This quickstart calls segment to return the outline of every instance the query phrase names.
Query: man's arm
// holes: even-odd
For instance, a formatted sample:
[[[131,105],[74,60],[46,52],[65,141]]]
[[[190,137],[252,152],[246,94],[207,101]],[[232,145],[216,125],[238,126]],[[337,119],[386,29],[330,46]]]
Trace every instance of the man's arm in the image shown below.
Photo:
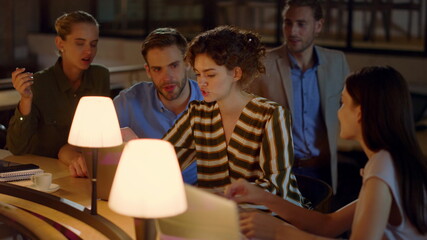
[[[74,177],[86,177],[88,173],[87,172],[87,168],[85,159],[83,154],[80,148],[69,144],[64,144],[59,151],[58,156],[59,160],[65,164],[69,167],[70,174]]]
[[[122,138],[124,142],[127,142],[133,139],[137,139],[138,137],[134,131],[130,128],[129,127],[125,127],[120,129],[121,131]]]

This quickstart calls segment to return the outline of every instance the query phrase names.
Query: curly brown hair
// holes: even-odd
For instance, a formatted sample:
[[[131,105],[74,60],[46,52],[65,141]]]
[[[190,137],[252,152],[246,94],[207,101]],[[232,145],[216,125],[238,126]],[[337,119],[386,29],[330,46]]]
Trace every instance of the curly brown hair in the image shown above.
[[[265,68],[262,59],[265,55],[265,48],[262,44],[257,34],[250,31],[240,29],[230,26],[220,26],[202,33],[195,37],[190,43],[184,59],[194,68],[195,60],[196,55],[202,54],[206,54],[214,60],[217,65],[224,66],[229,70],[240,67],[242,71],[242,77],[239,82],[243,89],[247,88],[252,80],[260,74],[265,72]]]

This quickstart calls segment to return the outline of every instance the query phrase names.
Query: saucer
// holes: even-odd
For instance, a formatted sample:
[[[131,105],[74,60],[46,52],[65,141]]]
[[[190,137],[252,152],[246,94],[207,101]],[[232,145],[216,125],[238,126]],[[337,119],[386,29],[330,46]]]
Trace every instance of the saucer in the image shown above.
[[[49,193],[51,193],[57,191],[59,189],[59,185],[57,184],[52,183],[48,189],[44,190],[39,189],[38,187],[33,184],[28,186],[26,187],[28,187],[35,190],[44,192]]]

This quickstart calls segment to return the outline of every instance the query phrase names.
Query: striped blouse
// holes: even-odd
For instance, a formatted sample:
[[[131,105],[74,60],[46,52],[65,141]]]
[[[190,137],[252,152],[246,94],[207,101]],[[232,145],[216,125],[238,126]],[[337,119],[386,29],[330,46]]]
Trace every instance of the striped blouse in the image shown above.
[[[293,145],[291,133],[290,114],[288,110],[276,103],[260,97],[255,97],[244,108],[236,124],[228,145],[227,145],[219,108],[216,102],[192,101],[188,109],[163,138],[171,142],[175,147],[182,170],[195,160],[197,161],[198,177],[198,186],[204,188],[213,188],[224,187],[239,178],[244,178],[259,185],[272,193],[280,196],[297,205],[302,206],[303,199],[297,187],[296,178],[291,172],[293,156]]]

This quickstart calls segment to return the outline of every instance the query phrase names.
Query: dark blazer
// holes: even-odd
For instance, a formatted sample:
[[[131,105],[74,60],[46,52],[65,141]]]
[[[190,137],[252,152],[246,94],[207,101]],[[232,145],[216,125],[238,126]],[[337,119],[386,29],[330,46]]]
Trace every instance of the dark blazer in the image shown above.
[[[320,63],[317,70],[317,75],[321,104],[321,111],[326,126],[329,149],[331,170],[332,188],[336,193],[337,181],[337,142],[339,131],[339,124],[337,114],[340,104],[341,92],[343,88],[345,78],[349,72],[349,67],[343,52],[315,46]],[[287,107],[293,112],[293,97],[290,62],[286,45],[269,50],[266,55],[265,61],[266,73],[255,79],[250,88],[253,93],[267,98]]]

